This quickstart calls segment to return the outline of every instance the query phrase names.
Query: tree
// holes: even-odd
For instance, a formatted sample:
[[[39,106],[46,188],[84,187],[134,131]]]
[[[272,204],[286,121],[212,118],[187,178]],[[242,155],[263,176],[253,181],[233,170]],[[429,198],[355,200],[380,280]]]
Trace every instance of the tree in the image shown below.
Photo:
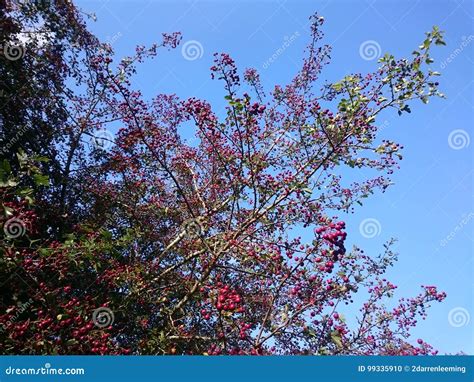
[[[377,189],[385,190],[402,154],[400,144],[378,138],[377,116],[386,108],[408,113],[411,101],[440,95],[434,72],[430,70],[432,45],[444,44],[440,30],[433,28],[411,59],[396,59],[389,54],[380,59],[380,66],[373,74],[347,76],[335,84],[316,85],[320,74],[330,57],[330,46],[321,45],[323,17],[311,16],[311,37],[301,69],[287,86],[277,86],[267,95],[256,70],[247,68],[242,77],[230,55],[217,53],[210,74],[225,85],[226,117],[220,120],[207,102],[194,98],[183,100],[174,95],[159,95],[148,102],[130,83],[138,62],[157,54],[158,49],[178,46],[180,34],[163,34],[163,42],[150,48],[138,47],[134,55],[115,63],[112,48],[91,37],[75,47],[74,74],[66,70],[59,92],[64,119],[49,116],[53,137],[64,137],[47,143],[64,161],[18,142],[19,154],[4,158],[1,174],[4,236],[2,240],[2,279],[8,291],[1,299],[6,309],[0,320],[3,326],[0,348],[3,353],[164,354],[436,354],[424,340],[410,341],[409,332],[432,301],[442,301],[446,295],[427,285],[416,298],[400,300],[392,309],[384,305],[396,287],[382,276],[397,258],[389,241],[379,257],[368,256],[360,248],[345,249],[345,224],[335,215],[348,212]],[[346,323],[341,306],[353,304],[353,295],[362,290],[369,294],[355,325]],[[347,184],[346,174],[364,168],[376,170],[382,175]],[[57,23],[48,47],[54,50],[65,24]],[[181,134],[182,128],[195,131],[196,144],[187,144]],[[60,167],[59,181],[47,180],[53,166]],[[78,25],[83,25],[78,10],[66,3]],[[79,80],[80,87],[66,87],[68,75]],[[104,129],[120,125],[115,137]],[[10,18],[20,20],[19,13],[10,13]],[[84,137],[94,137],[92,146]]]

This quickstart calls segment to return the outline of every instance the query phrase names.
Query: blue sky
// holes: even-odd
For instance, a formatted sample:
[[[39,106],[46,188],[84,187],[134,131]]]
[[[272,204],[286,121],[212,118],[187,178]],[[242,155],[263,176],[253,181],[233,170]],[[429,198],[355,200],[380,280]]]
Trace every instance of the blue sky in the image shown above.
[[[217,111],[224,105],[222,85],[209,79],[213,52],[227,52],[235,59],[240,69],[255,66],[267,88],[288,82],[300,66],[303,49],[308,40],[308,17],[316,11],[325,18],[325,41],[333,46],[332,61],[321,77],[333,82],[350,73],[374,71],[377,66],[376,57],[388,51],[398,57],[410,55],[434,24],[446,31],[447,46],[436,49],[434,68],[442,73],[440,89],[448,96],[446,100],[433,100],[427,105],[414,103],[411,115],[384,114],[379,122],[384,126],[382,136],[402,143],[405,147],[401,169],[392,177],[395,184],[384,194],[376,194],[352,215],[341,217],[347,221],[348,240],[375,255],[381,251],[383,242],[396,236],[399,261],[388,277],[399,287],[398,294],[408,296],[417,294],[421,285],[435,285],[449,294],[444,303],[433,306],[427,319],[414,332],[415,338],[422,337],[444,353],[466,352],[474,355],[474,306],[473,302],[474,250],[473,135],[474,81],[473,71],[474,57],[473,2],[460,0],[444,1],[397,0],[387,1],[240,1],[78,0],[77,4],[85,11],[96,13],[97,21],[89,26],[103,40],[111,43],[119,56],[130,55],[137,44],[147,45],[160,40],[161,32],[181,31],[189,49],[163,53],[156,59],[141,66],[134,85],[148,97],[161,93],[175,93],[184,98],[195,96],[211,101]],[[364,230],[366,219],[374,223],[375,231]],[[276,60],[268,61],[276,53]]]

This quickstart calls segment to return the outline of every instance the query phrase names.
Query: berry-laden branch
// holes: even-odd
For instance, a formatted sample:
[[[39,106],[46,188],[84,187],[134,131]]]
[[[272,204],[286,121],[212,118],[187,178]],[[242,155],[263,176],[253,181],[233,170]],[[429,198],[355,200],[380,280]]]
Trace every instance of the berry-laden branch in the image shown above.
[[[0,351],[7,354],[318,354],[436,354],[436,350],[423,340],[411,340],[410,333],[431,302],[442,301],[446,295],[427,285],[417,297],[390,304],[396,286],[384,278],[385,271],[396,262],[390,240],[378,258],[357,247],[346,249],[347,228],[341,218],[378,189],[383,191],[391,184],[390,175],[400,165],[402,145],[380,137],[379,114],[395,109],[399,114],[409,113],[415,99],[424,102],[439,94],[435,71],[430,70],[432,45],[444,45],[441,31],[434,27],[410,59],[380,58],[378,69],[368,75],[352,74],[335,83],[320,85],[320,76],[330,61],[331,47],[322,44],[324,18],[311,16],[310,40],[300,69],[289,83],[265,90],[256,69],[246,69],[242,75],[230,54],[215,54],[210,76],[223,82],[225,114],[221,119],[207,101],[161,94],[148,101],[131,83],[139,63],[158,54],[158,49],[177,47],[180,34],[164,34],[162,42],[147,49],[139,45],[134,55],[116,62],[111,46],[99,42],[86,28],[81,15],[71,2],[56,2],[46,9],[29,4],[7,9],[12,37],[24,23],[34,23],[35,15],[51,20],[49,24],[58,39],[36,47],[55,57],[54,89],[60,102],[54,110],[31,90],[32,108],[45,106],[51,133],[48,150],[38,150],[25,138],[17,137],[17,153],[3,153],[0,170],[0,194],[2,199],[1,276],[6,289],[2,299]],[[41,56],[27,56],[16,64],[1,62],[11,81],[27,69],[38,78],[53,76],[35,63]],[[7,136],[25,120],[33,124],[27,105],[15,104],[18,112],[22,106],[23,120],[16,120],[10,109]],[[359,291],[369,295],[360,309],[354,306],[354,297]],[[380,175],[368,179],[360,169],[375,169]],[[193,144],[187,144],[181,132],[196,135]],[[102,134],[102,146],[96,143]]]

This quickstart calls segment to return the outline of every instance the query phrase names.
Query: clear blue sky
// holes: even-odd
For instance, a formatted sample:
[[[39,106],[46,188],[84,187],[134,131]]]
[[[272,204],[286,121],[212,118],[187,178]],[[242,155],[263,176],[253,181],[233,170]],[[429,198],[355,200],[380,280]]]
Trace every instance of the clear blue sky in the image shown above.
[[[447,100],[434,100],[427,105],[415,103],[411,115],[386,114],[380,121],[384,126],[382,136],[402,143],[405,147],[401,170],[393,177],[395,184],[384,194],[376,194],[352,215],[343,217],[348,223],[349,242],[360,245],[369,253],[376,255],[382,250],[382,243],[392,237],[398,238],[399,261],[388,277],[399,286],[399,295],[417,295],[420,285],[435,285],[447,292],[449,298],[431,308],[428,319],[413,333],[431,343],[443,353],[465,352],[474,355],[474,306],[473,302],[474,272],[474,228],[473,157],[474,59],[473,1],[462,0],[404,1],[294,1],[178,1],[141,0],[133,1],[107,0],[78,0],[77,4],[85,11],[94,12],[98,19],[90,27],[100,38],[111,43],[119,56],[132,54],[135,44],[147,45],[160,40],[161,32],[182,31],[184,43],[197,40],[198,55],[194,58],[192,48],[186,56],[180,49],[168,52],[140,68],[135,84],[148,97],[161,93],[175,93],[182,97],[194,96],[210,100],[218,112],[224,102],[221,84],[210,80],[209,70],[214,52],[228,52],[241,68],[256,67],[267,87],[286,83],[300,66],[303,47],[308,40],[308,17],[316,11],[325,18],[326,42],[333,44],[332,64],[326,67],[323,77],[330,81],[339,79],[348,73],[373,71],[378,65],[368,49],[365,56],[360,53],[361,44],[370,40],[375,53],[391,52],[397,56],[408,56],[422,40],[425,32],[435,25],[446,31],[447,46],[436,50],[434,67],[444,75],[440,78],[441,89],[447,96]],[[377,219],[376,236],[370,239],[359,226],[364,219]],[[284,45],[285,37],[292,41],[271,64],[266,61]]]

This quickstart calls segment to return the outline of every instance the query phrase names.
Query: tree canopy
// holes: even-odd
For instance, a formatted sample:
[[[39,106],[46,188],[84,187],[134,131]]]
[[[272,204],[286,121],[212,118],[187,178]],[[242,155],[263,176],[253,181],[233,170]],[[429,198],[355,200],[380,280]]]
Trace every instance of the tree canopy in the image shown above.
[[[133,55],[117,60],[110,45],[101,42],[87,30],[85,15],[70,1],[12,3],[2,0],[0,17],[2,50],[0,58],[0,199],[3,209],[0,214],[0,281],[2,288],[0,319],[0,351],[4,354],[369,354],[392,355],[436,354],[435,350],[423,339],[411,340],[410,333],[432,301],[442,301],[446,295],[433,286],[423,286],[419,295],[388,304],[396,288],[383,274],[397,260],[390,240],[378,255],[364,253],[360,247],[347,248],[344,217],[375,191],[384,191],[391,183],[389,177],[402,160],[400,143],[380,139],[377,115],[386,110],[406,114],[417,99],[426,104],[431,96],[440,96],[430,53],[434,45],[444,45],[442,34],[435,26],[409,58],[382,57],[373,73],[348,75],[336,83],[321,82],[320,73],[330,61],[331,47],[323,43],[323,18],[313,14],[303,64],[290,83],[265,90],[255,69],[240,71],[229,54],[216,54],[210,75],[222,83],[226,109],[225,117],[219,117],[207,101],[195,98],[181,99],[173,94],[160,94],[148,100],[132,84],[138,64],[179,46],[181,34],[163,34],[162,41],[148,48],[139,45]],[[358,292],[368,295],[364,305],[356,307],[353,298]],[[196,135],[193,144],[183,139],[183,129]],[[357,182],[348,181],[347,173],[354,173]],[[352,318],[343,316],[350,306]]]

